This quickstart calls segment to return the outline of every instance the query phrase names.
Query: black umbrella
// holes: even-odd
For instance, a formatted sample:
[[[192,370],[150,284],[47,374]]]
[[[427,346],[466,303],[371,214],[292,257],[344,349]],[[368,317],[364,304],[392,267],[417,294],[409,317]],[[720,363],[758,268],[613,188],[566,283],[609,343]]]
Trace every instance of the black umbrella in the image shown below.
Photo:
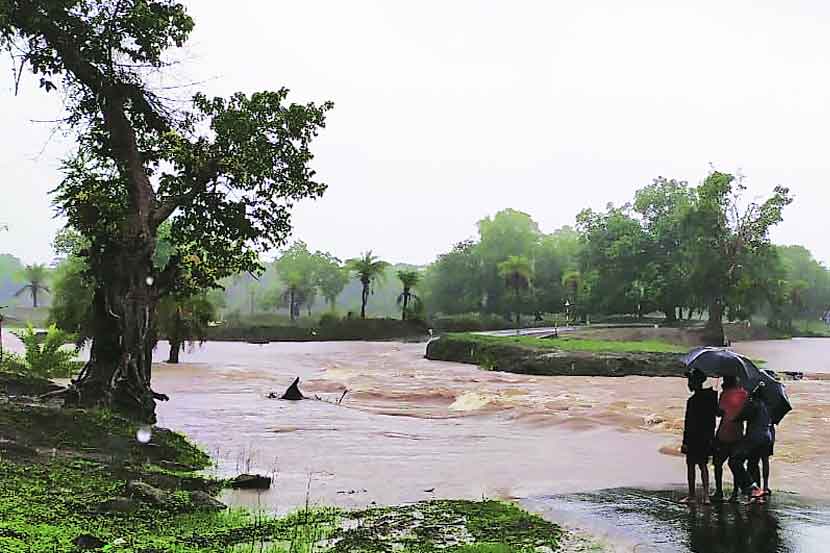
[[[684,358],[684,363],[690,371],[695,369],[700,371],[708,377],[716,377],[733,376],[739,378],[742,384],[748,391],[752,391],[760,378],[758,368],[741,356],[729,350],[711,347],[706,347],[693,350]],[[748,387],[752,381],[752,388]]]
[[[751,360],[732,351],[720,348],[705,347],[693,350],[684,358],[684,362],[689,370],[698,370],[710,377],[734,376],[740,379],[741,384],[747,391],[752,392],[763,382],[763,386],[759,393],[769,409],[771,418],[774,424],[778,424],[792,408],[783,384],[777,380],[772,372],[759,369]]]
[[[774,372],[767,370],[758,369],[759,378],[755,386],[763,383],[763,386],[758,392],[765,403],[767,404],[772,422],[777,425],[784,417],[788,413],[792,410],[792,405],[787,395],[785,385],[777,379]],[[751,360],[745,359],[747,363],[753,366]]]

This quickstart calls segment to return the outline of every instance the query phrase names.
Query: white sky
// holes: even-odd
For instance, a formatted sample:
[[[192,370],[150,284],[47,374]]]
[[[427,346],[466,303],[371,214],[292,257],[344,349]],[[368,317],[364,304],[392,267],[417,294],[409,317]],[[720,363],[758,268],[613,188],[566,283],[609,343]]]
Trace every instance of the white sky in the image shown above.
[[[315,169],[330,188],[323,200],[303,204],[295,211],[295,237],[345,258],[370,248],[390,261],[428,262],[456,242],[475,234],[475,221],[508,206],[529,212],[546,232],[572,222],[579,209],[626,201],[658,174],[699,183],[713,162],[721,170],[744,172],[754,195],[767,194],[776,183],[790,186],[797,198],[773,236],[778,243],[803,243],[825,262],[830,262],[830,188],[830,4],[816,1],[547,1],[424,0],[416,3],[384,0],[220,1],[187,2],[197,25],[182,70],[169,81],[208,80],[200,88],[215,96],[288,86],[295,102],[335,100],[327,128],[315,144]],[[11,252],[29,262],[51,260],[50,242],[60,222],[53,219],[47,192],[59,181],[58,161],[69,145],[59,138],[48,141],[50,126],[31,122],[59,115],[58,97],[38,91],[33,77],[24,78],[21,95],[14,98],[7,63],[0,84],[0,218],[11,230],[0,234],[0,252]]]

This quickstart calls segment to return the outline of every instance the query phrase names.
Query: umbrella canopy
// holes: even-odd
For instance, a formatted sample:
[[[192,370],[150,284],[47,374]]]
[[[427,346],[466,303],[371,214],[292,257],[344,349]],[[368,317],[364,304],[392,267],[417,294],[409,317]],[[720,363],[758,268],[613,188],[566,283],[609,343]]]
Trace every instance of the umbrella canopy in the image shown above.
[[[762,382],[763,386],[758,392],[768,407],[773,423],[777,425],[792,408],[786,393],[785,386],[769,371],[759,369],[751,360],[732,351],[720,348],[706,347],[693,350],[684,358],[684,362],[689,370],[698,370],[710,377],[733,376],[738,378],[743,388],[750,392],[755,391]]]
[[[711,347],[693,349],[684,359],[684,363],[689,370],[699,370],[709,377],[716,377],[733,376],[739,378],[743,386],[749,391],[753,390],[760,377],[758,368],[741,356],[729,350]],[[751,382],[755,382],[752,388],[747,387]]]

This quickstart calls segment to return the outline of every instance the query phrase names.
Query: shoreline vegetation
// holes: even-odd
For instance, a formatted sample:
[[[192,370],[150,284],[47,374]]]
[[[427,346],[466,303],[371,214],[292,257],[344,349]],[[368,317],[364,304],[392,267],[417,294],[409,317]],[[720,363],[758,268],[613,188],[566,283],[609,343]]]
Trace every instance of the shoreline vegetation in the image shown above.
[[[686,351],[683,347],[659,341],[598,341],[561,336],[557,338],[541,338],[521,336],[494,336],[460,333],[444,335],[429,342],[426,354],[426,359],[466,363],[477,365],[486,370],[495,370],[522,374],[556,376],[682,376],[685,370],[680,357]]]
[[[375,552],[398,550],[403,552],[504,553],[569,551],[574,541],[589,542],[511,503],[492,501],[463,501],[441,500],[402,506],[376,507],[359,511],[345,511],[329,507],[306,507],[282,517],[236,509],[228,509],[214,498],[228,482],[205,476],[203,471],[211,462],[208,456],[182,436],[168,430],[154,427],[149,443],[141,444],[137,438],[140,427],[107,411],[64,409],[37,399],[41,394],[58,388],[47,380],[0,373],[0,551],[11,553],[68,553],[82,550],[131,553],[216,553],[228,551],[256,551],[264,553]]]

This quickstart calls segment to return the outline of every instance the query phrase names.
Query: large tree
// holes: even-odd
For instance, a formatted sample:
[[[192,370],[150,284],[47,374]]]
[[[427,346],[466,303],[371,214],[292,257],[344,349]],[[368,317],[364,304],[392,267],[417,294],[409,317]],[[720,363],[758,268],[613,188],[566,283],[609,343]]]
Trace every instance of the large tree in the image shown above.
[[[182,4],[171,0],[3,0],[0,4],[0,42],[16,55],[16,66],[30,68],[46,91],[63,89],[67,124],[78,133],[78,152],[64,164],[66,176],[54,196],[61,213],[92,243],[85,253],[91,279],[95,281],[93,340],[89,361],[72,387],[67,400],[85,405],[108,405],[141,420],[155,421],[155,400],[167,398],[151,390],[151,354],[157,336],[156,309],[160,298],[171,293],[183,294],[182,285],[196,289],[214,286],[219,278],[241,271],[258,271],[257,252],[282,245],[290,229],[290,211],[295,200],[322,195],[325,186],[314,181],[309,147],[331,104],[286,104],[287,90],[233,95],[229,100],[196,94],[188,111],[175,110],[149,88],[147,76],[168,66],[169,51],[184,44],[195,25]],[[159,226],[170,220],[171,254],[164,264],[154,262]]]
[[[316,274],[318,266],[317,259],[313,256],[304,242],[297,241],[283,253],[274,265],[284,286],[283,298],[289,308],[290,318],[293,322],[302,305],[313,303],[316,287]]]
[[[315,257],[317,268],[315,275],[315,284],[329,305],[332,312],[335,311],[337,299],[348,283],[349,279],[348,271],[343,267],[340,260],[327,252],[316,252]]]
[[[688,210],[685,223],[692,238],[685,242],[684,246],[690,258],[690,279],[695,293],[708,308],[709,317],[704,338],[707,342],[717,345],[724,344],[723,319],[728,310],[740,308],[747,288],[756,280],[751,269],[758,266],[758,259],[766,256],[772,247],[769,236],[771,228],[781,222],[784,208],[793,201],[788,188],[777,186],[770,197],[762,202],[744,200],[746,186],[741,179],[727,173],[713,171],[696,190],[693,207]]]
[[[484,292],[483,311],[502,314],[511,311],[510,290],[506,287],[504,279],[499,275],[498,264],[506,260],[511,256],[520,256],[530,259],[541,235],[538,225],[528,214],[512,209],[505,209],[478,222],[478,227],[480,239],[477,250],[481,263],[481,275]]]
[[[688,260],[682,247],[687,238],[684,222],[692,205],[694,194],[686,182],[658,177],[652,184],[637,191],[633,206],[634,210],[641,218],[645,233],[645,259],[640,272],[640,281],[651,305],[665,314],[667,321],[672,322],[677,318],[678,308],[688,307],[690,300],[690,289],[688,278],[690,270]]]
[[[512,310],[515,315],[516,327],[520,326],[521,322],[521,313],[522,293],[530,288],[532,275],[532,267],[529,259],[523,256],[509,256],[506,260],[498,264],[497,268],[499,276],[503,279],[507,288],[512,291]]]

